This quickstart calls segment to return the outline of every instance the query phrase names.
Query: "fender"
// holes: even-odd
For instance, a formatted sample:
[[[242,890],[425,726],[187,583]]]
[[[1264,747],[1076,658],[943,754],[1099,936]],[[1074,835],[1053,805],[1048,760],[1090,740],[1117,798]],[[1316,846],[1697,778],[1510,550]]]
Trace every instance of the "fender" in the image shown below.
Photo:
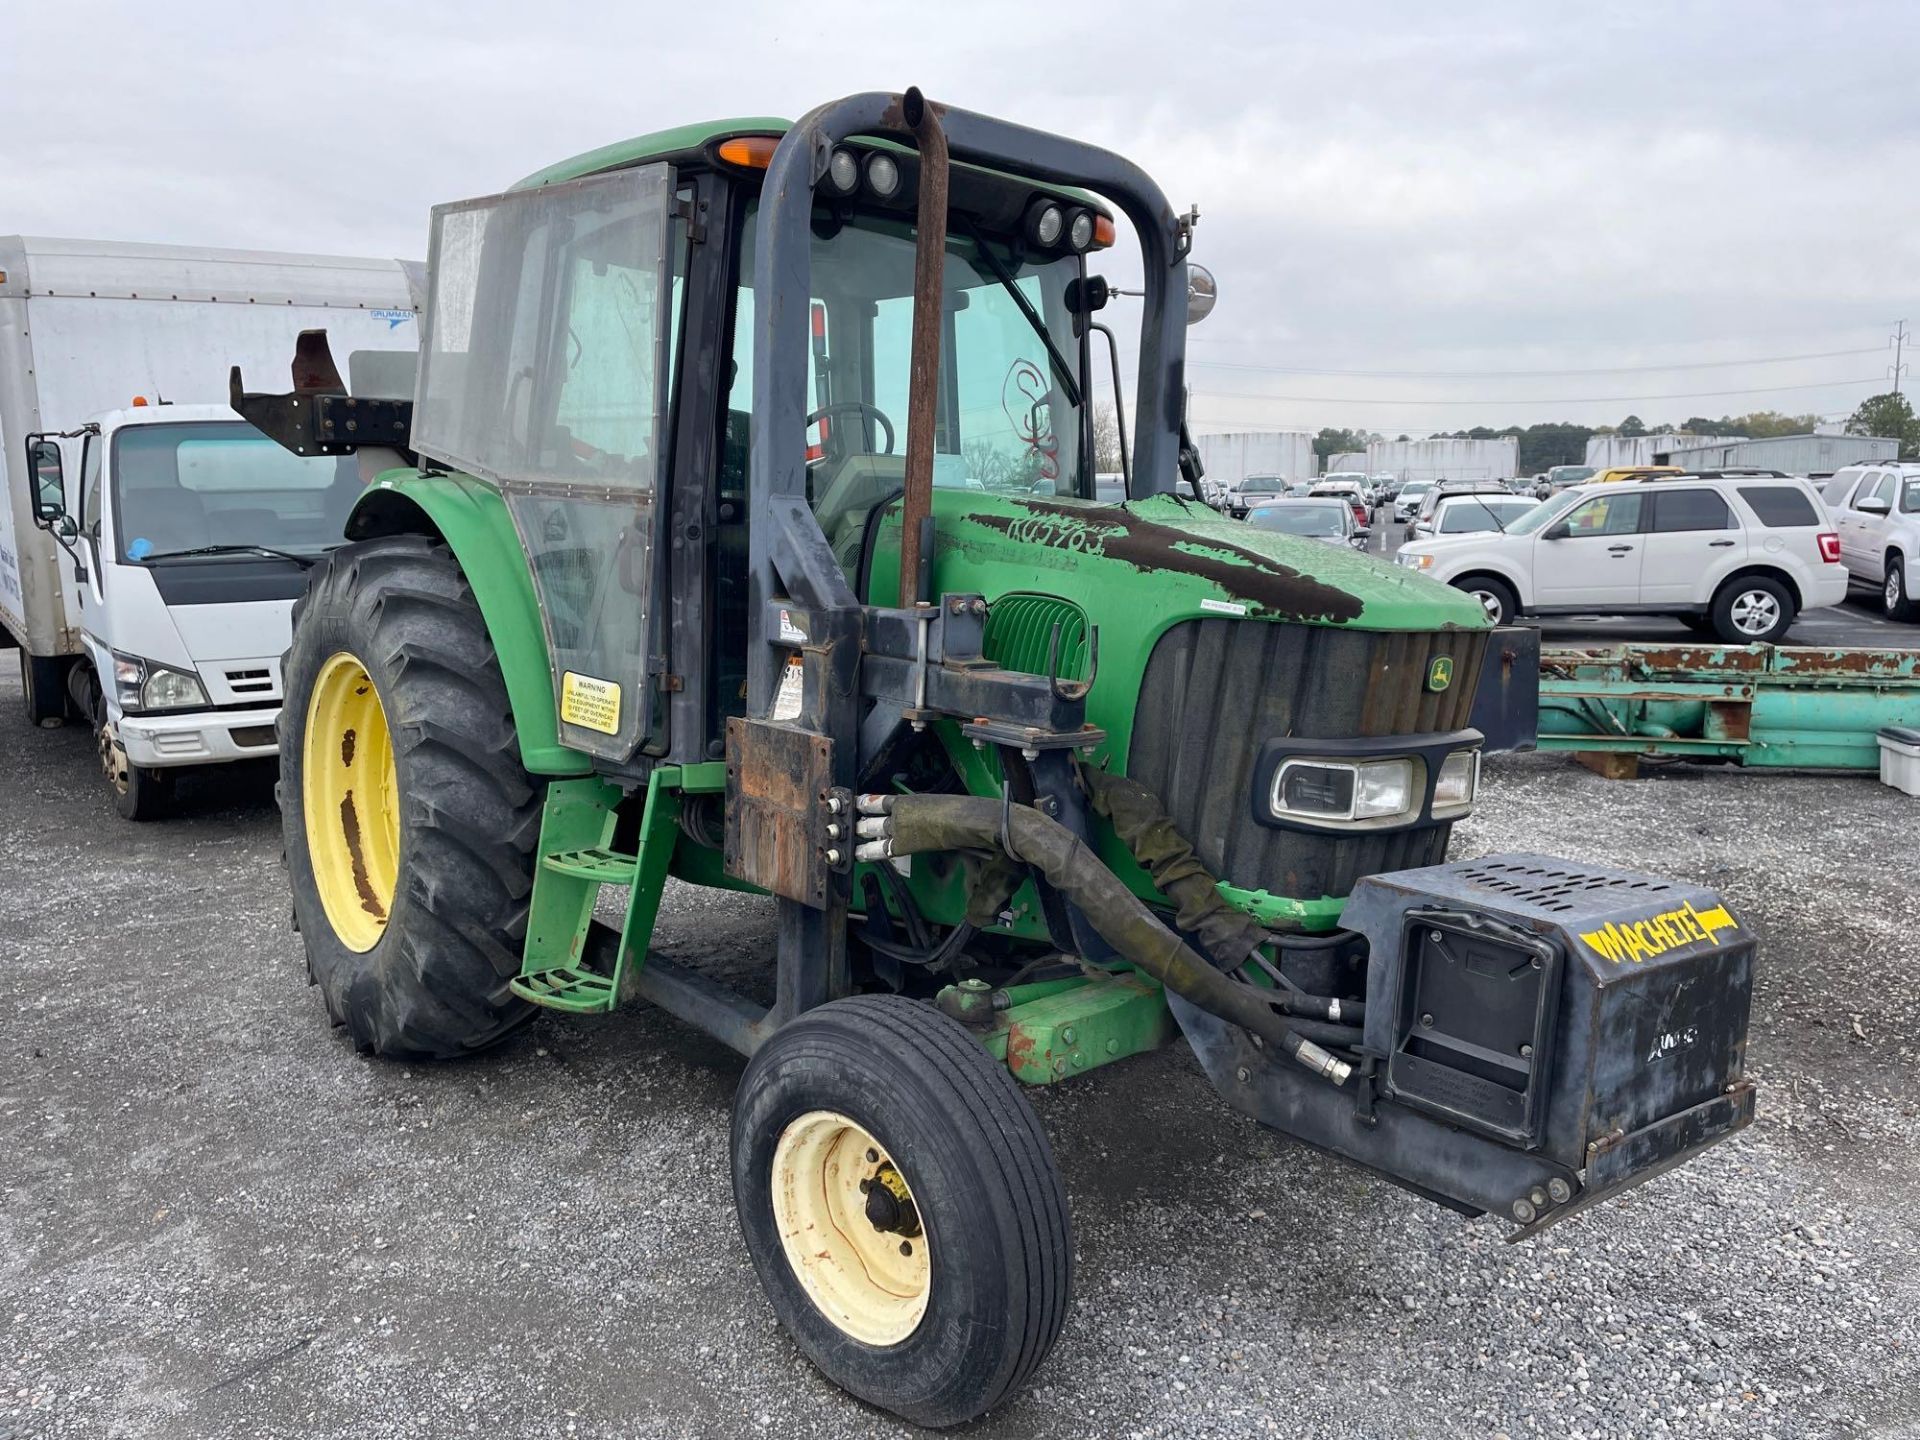
[[[383,472],[357,501],[344,530],[355,541],[406,533],[433,535],[448,545],[475,595],[500,661],[519,739],[522,763],[532,774],[583,775],[592,772],[588,757],[559,741],[552,676],[545,647],[544,629],[524,553],[506,506],[496,491],[466,475],[451,474],[424,475],[412,469]]]

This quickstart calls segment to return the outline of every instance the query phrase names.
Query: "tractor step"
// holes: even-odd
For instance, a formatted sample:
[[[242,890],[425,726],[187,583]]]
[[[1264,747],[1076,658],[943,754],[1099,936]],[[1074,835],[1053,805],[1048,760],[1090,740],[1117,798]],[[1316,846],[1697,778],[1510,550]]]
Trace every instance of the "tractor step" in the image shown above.
[[[555,873],[602,884],[632,884],[638,864],[638,856],[598,847],[550,853],[542,858],[542,867]]]
[[[615,1008],[616,996],[615,983],[606,976],[572,966],[517,976],[509,982],[512,992],[530,1003],[570,1013],[593,1014],[609,1012]]]

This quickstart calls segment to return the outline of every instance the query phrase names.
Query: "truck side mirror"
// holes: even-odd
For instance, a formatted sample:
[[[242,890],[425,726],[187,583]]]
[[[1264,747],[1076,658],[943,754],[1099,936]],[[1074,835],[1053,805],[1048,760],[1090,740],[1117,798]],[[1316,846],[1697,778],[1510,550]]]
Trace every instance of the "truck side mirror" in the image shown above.
[[[1567,522],[1563,521],[1556,522],[1542,533],[1542,540],[1559,540],[1568,538],[1571,532]]]
[[[1202,265],[1190,264],[1188,268],[1187,321],[1188,326],[1196,325],[1211,313],[1217,301],[1217,283],[1211,271]]]
[[[1876,496],[1859,499],[1854,508],[1861,513],[1882,516],[1889,514],[1891,507],[1887,501]]]
[[[52,528],[55,523],[66,516],[62,454],[57,442],[48,438],[29,437],[27,441],[27,455],[29,467],[34,479],[33,502],[33,518],[42,528]]]

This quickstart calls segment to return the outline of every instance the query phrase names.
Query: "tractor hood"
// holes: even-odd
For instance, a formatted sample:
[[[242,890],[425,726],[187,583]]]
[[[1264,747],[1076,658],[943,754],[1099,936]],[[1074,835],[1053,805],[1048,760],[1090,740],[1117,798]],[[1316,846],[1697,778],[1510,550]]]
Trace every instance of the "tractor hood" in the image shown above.
[[[1156,792],[1214,874],[1243,890],[1264,892],[1288,917],[1311,926],[1331,924],[1355,875],[1443,859],[1449,824],[1334,835],[1274,829],[1255,812],[1263,752],[1274,743],[1350,737],[1374,754],[1418,754],[1461,745],[1489,629],[1481,606],[1468,595],[1358,552],[1245,526],[1198,503],[1162,495],[1120,505],[936,489],[932,593],[980,593],[988,602],[984,653],[1003,668],[1045,674],[1059,633],[1059,673],[1070,679],[1092,678],[1085,718],[1107,736],[1099,760]],[[889,604],[897,592],[897,520],[877,533],[866,593]],[[1102,836],[1099,853],[1145,896],[1152,885],[1110,836]],[[968,777],[975,794],[995,794],[999,779],[983,770]],[[962,768],[984,763],[970,746],[953,742],[949,751]]]
[[[1390,631],[1479,630],[1488,625],[1478,602],[1458,591],[1359,552],[1247,526],[1198,503],[1164,494],[1118,505],[1057,498],[1013,498],[937,488],[934,589],[955,592],[1051,594],[1077,603],[1102,630],[1102,649],[1124,628],[1149,638],[1186,617],[1221,616]],[[889,602],[897,587],[897,521],[878,536],[868,594]]]

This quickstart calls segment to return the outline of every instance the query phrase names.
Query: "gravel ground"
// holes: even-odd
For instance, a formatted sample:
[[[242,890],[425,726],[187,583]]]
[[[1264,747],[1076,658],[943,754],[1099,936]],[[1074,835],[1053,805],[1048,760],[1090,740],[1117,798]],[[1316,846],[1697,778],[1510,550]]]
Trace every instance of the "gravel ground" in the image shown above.
[[[408,1067],[359,1059],[326,1025],[290,930],[269,776],[229,772],[188,787],[179,819],[136,827],[113,815],[82,732],[26,728],[9,662],[0,702],[0,1440],[46,1435],[219,1437],[892,1435],[909,1431],[822,1382],[773,1325],[739,1244],[728,1191],[725,1136],[738,1059],[645,1006],[593,1024],[545,1017],[506,1050],[462,1066]],[[1485,798],[1455,854],[1525,847],[1672,873],[1717,886],[1764,942],[1750,1066],[1763,1088],[1758,1123],[1702,1159],[1525,1246],[1259,1129],[1218,1102],[1183,1047],[1127,1063],[1037,1097],[1075,1207],[1079,1295],[1064,1338],[1028,1392],[969,1432],[985,1436],[1631,1437],[1920,1435],[1920,944],[1914,940],[1913,803],[1867,780],[1670,771],[1637,783],[1607,783],[1556,757],[1491,763]],[[765,907],[676,888],[661,922],[662,949],[724,972],[757,966],[772,946]]]

